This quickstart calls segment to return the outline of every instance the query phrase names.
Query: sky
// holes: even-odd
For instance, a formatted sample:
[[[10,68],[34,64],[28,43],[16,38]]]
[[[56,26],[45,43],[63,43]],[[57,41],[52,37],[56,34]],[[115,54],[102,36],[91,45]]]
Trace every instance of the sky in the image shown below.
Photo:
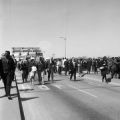
[[[65,57],[65,42],[64,38],[66,38],[66,57],[73,57],[88,56],[92,57],[105,56],[120,56],[120,43],[120,4],[120,0],[1,0],[0,3],[0,54],[6,50],[11,50],[12,47],[40,47],[44,53],[46,57],[50,57],[54,54],[55,57]]]

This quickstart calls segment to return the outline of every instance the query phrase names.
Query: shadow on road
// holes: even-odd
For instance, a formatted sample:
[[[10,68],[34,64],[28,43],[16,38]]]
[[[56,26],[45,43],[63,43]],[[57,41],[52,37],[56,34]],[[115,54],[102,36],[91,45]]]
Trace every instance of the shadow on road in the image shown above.
[[[16,88],[16,86],[11,86],[11,88]]]
[[[2,95],[1,97],[0,95],[0,98],[2,98],[6,97],[6,95]]]
[[[4,87],[0,87],[0,89],[4,89]]]
[[[35,99],[39,97],[30,97],[28,98],[20,98],[22,102],[29,100]]]
[[[17,82],[17,84],[23,84],[23,82]]]
[[[35,89],[19,89],[19,91],[21,91],[22,93],[22,91],[26,92],[27,91],[31,91]]]
[[[71,81],[75,82],[84,81],[83,77],[82,79],[70,80]]]
[[[14,98],[18,97],[18,93],[15,93],[10,95],[12,96],[10,97]]]
[[[17,95],[19,94],[15,93],[10,95],[12,96],[10,97],[15,98],[19,96]],[[0,98],[8,97],[6,95],[2,95],[1,97],[0,95]]]
[[[56,81],[62,81],[62,79],[55,79],[57,80],[53,80]]]

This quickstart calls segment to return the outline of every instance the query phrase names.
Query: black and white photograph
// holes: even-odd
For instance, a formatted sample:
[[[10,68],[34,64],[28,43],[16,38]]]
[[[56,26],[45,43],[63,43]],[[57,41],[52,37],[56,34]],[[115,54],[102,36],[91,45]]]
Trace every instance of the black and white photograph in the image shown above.
[[[0,120],[120,120],[120,0],[0,0]]]

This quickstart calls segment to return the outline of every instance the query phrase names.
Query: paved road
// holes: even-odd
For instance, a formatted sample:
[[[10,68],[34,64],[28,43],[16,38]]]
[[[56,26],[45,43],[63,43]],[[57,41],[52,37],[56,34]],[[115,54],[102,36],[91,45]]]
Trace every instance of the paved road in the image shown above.
[[[0,120],[21,120],[20,112],[19,108],[18,95],[16,88],[16,86],[15,82],[12,82],[11,94],[12,100],[10,100],[6,97],[5,96],[5,92],[2,80],[0,82]]]
[[[77,81],[70,81],[68,76],[61,76],[57,75],[56,74],[54,83],[48,83],[47,80],[45,85],[38,85],[36,80],[33,86],[29,82],[23,84],[19,75],[17,75],[19,89],[22,103],[25,117],[26,120],[120,120],[120,101],[119,103],[120,97],[120,82],[117,80],[111,81],[113,82],[109,84],[103,83],[101,82],[101,78],[100,76],[90,75],[86,75],[85,77],[81,78],[77,78]]]

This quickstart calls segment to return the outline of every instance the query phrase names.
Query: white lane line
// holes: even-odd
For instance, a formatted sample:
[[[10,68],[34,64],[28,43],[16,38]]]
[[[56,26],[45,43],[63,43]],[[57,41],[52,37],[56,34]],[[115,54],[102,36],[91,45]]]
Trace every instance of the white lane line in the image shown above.
[[[85,79],[94,81],[101,82],[100,80],[96,78],[97,79],[94,78],[84,77]]]
[[[92,78],[86,77],[84,77],[85,79],[95,81],[102,83],[99,79]],[[111,85],[113,85],[120,86],[120,83],[112,82],[108,83]]]
[[[120,84],[118,83],[112,82],[108,84],[119,86],[120,86]]]
[[[70,87],[77,90],[78,91],[86,94],[91,96],[95,98],[97,98],[97,96],[89,92],[82,90],[71,85],[67,85]]]
[[[53,84],[51,85],[58,88],[58,89],[62,89],[62,85]]]
[[[91,82],[87,82],[87,84],[91,85],[94,86],[92,85],[97,86],[101,86],[101,85]]]

